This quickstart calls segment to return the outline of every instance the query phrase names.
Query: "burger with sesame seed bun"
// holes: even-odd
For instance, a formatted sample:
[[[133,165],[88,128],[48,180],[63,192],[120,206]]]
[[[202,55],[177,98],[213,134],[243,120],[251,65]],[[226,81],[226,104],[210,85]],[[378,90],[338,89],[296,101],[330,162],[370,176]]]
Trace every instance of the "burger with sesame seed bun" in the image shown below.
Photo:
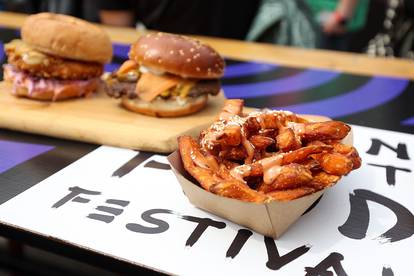
[[[225,63],[222,57],[211,47],[189,37],[167,33],[155,33],[142,36],[130,47],[129,60],[125,61],[119,69],[106,78],[107,92],[109,96],[122,99],[122,105],[130,111],[157,117],[174,117],[183,116],[194,113],[204,108],[207,103],[208,95],[217,95],[221,90],[219,78],[223,76]]]

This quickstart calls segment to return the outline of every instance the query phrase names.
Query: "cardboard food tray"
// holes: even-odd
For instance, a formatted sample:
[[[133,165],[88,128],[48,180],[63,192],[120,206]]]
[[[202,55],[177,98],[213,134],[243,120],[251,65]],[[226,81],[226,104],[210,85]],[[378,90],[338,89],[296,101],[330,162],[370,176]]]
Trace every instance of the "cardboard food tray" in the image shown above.
[[[207,125],[211,123],[220,111],[224,102],[224,97],[222,93],[214,97],[210,97],[207,107],[199,112],[188,116],[176,118],[157,118],[142,115],[128,111],[121,107],[118,100],[110,98],[103,93],[99,93],[87,98],[76,99],[57,102],[46,102],[14,97],[11,93],[12,87],[10,83],[0,82],[0,128],[4,128],[14,130],[85,142],[148,151],[170,153],[177,148],[176,138],[181,135],[194,135]]]
[[[203,189],[192,176],[187,173],[183,166],[179,151],[177,150],[167,157],[170,163],[173,171],[185,194],[193,205],[199,208],[238,224],[249,228],[259,233],[269,237],[278,238],[325,192],[328,188],[294,200],[288,201],[280,201],[274,200],[268,203],[261,204],[245,202],[238,200],[217,195]],[[352,145],[353,138],[352,131],[341,141],[346,144]],[[306,116],[307,120],[322,121],[330,118],[315,116]],[[340,184],[340,180],[336,185]]]

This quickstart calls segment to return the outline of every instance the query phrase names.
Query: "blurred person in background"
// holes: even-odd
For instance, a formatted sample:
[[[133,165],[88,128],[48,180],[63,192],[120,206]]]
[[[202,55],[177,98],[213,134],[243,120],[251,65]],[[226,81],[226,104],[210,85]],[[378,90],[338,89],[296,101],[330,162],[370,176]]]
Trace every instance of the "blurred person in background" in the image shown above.
[[[346,51],[349,48],[350,38],[353,33],[364,28],[367,18],[369,4],[369,0],[305,0],[312,13],[314,19],[320,27],[320,40],[319,47],[325,49]]]
[[[414,59],[414,0],[263,0],[259,1],[215,0],[206,1],[202,0],[185,1],[173,0],[125,0],[121,1],[109,0],[0,0],[0,9],[17,12],[34,13],[45,11],[73,15],[94,22],[118,26],[135,26],[169,32],[223,37],[309,48],[320,48],[361,52],[365,52],[373,56],[393,56]]]
[[[26,13],[36,13],[46,11],[71,15],[91,21],[116,26],[128,26],[132,27],[137,25],[144,28],[168,32],[187,34],[193,34],[240,39],[244,39],[258,8],[258,1],[216,0],[195,0],[189,1],[169,0],[48,0],[0,0],[0,4],[4,1],[4,9],[8,11]]]
[[[244,39],[258,8],[258,1],[216,0],[196,0],[188,1],[166,0],[127,0],[123,1],[109,0],[102,0],[97,2],[101,21],[104,24],[119,26],[138,26],[145,28],[167,32],[186,34],[192,34],[240,39]]]
[[[260,3],[259,8],[248,33],[246,39],[250,41],[254,41],[306,48],[316,48],[318,43],[318,28],[312,19],[310,11],[303,0],[262,0]]]
[[[32,14],[32,13],[45,12],[45,11],[70,15],[85,19],[89,21],[95,22],[99,22],[98,11],[95,6],[99,0],[33,0],[0,0],[0,3],[3,2],[4,9],[8,11]]]
[[[374,38],[370,40],[366,51],[370,56],[397,57],[408,58],[414,60],[414,0],[386,0],[386,9],[382,29]]]
[[[336,50],[347,50],[350,34],[363,28],[365,24],[369,4],[369,0],[262,0],[259,7],[259,10],[254,20],[251,28],[247,36],[247,40],[273,43],[277,44],[310,48],[320,48]]]

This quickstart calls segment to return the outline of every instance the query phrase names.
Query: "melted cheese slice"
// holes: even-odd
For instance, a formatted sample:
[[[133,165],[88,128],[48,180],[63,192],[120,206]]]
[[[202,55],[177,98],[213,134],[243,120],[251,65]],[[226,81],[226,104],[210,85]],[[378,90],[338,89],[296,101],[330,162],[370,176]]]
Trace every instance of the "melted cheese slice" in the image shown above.
[[[171,76],[161,75],[157,75],[149,73],[143,73],[139,79],[137,83],[135,91],[138,96],[143,100],[149,102],[155,99],[159,95],[163,92],[177,85],[184,80],[180,78]]]
[[[135,61],[129,60],[127,60],[122,64],[116,73],[117,74],[122,75],[127,73],[132,70],[136,70],[138,69],[138,65]]]

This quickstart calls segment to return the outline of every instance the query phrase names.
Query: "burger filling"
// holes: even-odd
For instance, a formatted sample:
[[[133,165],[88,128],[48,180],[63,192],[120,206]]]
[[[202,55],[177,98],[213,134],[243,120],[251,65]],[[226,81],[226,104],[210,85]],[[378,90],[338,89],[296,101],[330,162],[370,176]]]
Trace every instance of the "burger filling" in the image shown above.
[[[133,61],[127,60],[120,68],[117,72],[113,73],[106,78],[108,96],[109,95],[116,98],[126,96],[131,99],[137,98],[138,97],[145,101],[150,102],[158,98],[164,99],[179,100],[184,103],[188,97],[196,97],[208,94],[215,95],[219,93],[220,89],[220,80],[201,80],[185,79],[168,74],[157,72],[153,72],[145,68],[143,70],[139,70],[139,66]]]
[[[65,80],[81,80],[99,77],[103,72],[103,65],[95,62],[87,62],[68,59],[46,54],[35,49],[21,40],[16,39],[5,45],[5,49],[8,59],[8,63],[13,65],[19,69],[29,73],[34,76],[45,78],[55,78]]]
[[[4,79],[13,83],[13,88],[12,93],[18,96],[18,90],[22,88],[27,89],[27,95],[32,98],[43,98],[38,95],[53,91],[53,95],[52,100],[56,100],[61,99],[61,94],[65,92],[72,91],[71,95],[76,93],[79,97],[93,92],[98,88],[100,80],[99,78],[93,78],[85,80],[64,80],[40,78],[29,74],[16,68],[16,67],[10,64],[3,65],[4,71]]]

